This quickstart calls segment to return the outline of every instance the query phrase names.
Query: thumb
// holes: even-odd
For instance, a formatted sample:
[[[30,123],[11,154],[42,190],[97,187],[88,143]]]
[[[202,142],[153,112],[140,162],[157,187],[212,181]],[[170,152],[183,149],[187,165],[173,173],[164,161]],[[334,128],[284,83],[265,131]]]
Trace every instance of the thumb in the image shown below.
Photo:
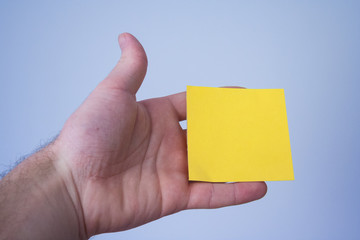
[[[143,47],[137,39],[132,35],[128,33],[123,33],[119,35],[118,40],[122,53],[119,61],[117,64],[107,77],[103,80],[102,85],[105,87],[109,88],[122,90],[135,95],[137,91],[141,85],[144,78],[146,74],[147,66],[147,57]]]

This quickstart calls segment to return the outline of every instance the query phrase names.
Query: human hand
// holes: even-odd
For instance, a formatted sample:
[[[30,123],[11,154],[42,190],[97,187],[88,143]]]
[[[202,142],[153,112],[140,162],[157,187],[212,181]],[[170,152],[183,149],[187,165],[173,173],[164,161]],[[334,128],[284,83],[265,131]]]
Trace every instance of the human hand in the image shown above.
[[[64,183],[76,213],[79,229],[89,237],[96,234],[130,229],[148,222],[185,209],[202,208],[215,208],[244,203],[258,199],[266,194],[266,186],[264,182],[233,183],[229,184],[221,183],[188,182],[186,133],[178,122],[186,119],[186,92],[137,102],[135,96],[145,76],[147,67],[147,58],[142,45],[131,35],[126,33],[119,36],[119,42],[122,52],[121,59],[106,79],[102,81],[68,120],[56,141],[47,147],[51,155],[56,171]]]
[[[140,43],[131,34],[121,34],[119,38],[119,43],[122,50],[122,57],[114,69],[109,75],[91,94],[76,112],[70,117],[55,144],[56,154],[66,165],[66,169],[74,176],[74,184],[77,188],[87,231],[88,236],[99,233],[129,229],[170,214],[189,208],[214,208],[243,203],[261,198],[266,192],[266,186],[264,182],[226,184],[216,183],[188,182],[187,167],[187,153],[186,134],[179,125],[179,121],[186,119],[186,96],[185,92],[163,97],[137,102],[135,95],[145,76],[147,67],[147,57]]]
[[[186,134],[179,125],[179,121],[186,119],[186,97],[184,92],[164,97],[137,102],[135,95],[145,76],[147,67],[147,57],[141,44],[131,35],[126,33],[119,36],[119,43],[122,50],[122,57],[114,69],[105,80],[101,82],[80,107],[67,121],[53,148],[55,154],[64,165],[62,169],[69,172],[73,177],[72,181],[79,195],[74,201],[80,201],[81,209],[79,215],[83,217],[88,236],[101,233],[124,230],[138,226],[166,215],[190,208],[214,208],[243,203],[261,198],[266,192],[266,186],[264,182],[227,184],[215,183],[188,182],[187,167],[187,153]]]

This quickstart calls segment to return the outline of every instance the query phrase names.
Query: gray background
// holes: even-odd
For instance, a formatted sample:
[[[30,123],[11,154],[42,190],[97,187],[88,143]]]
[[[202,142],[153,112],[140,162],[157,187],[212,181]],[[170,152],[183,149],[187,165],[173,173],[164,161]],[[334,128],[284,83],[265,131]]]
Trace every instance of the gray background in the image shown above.
[[[325,239],[360,239],[360,190],[359,186],[360,154],[359,128],[360,32],[360,3],[355,1],[180,1],[94,1],[0,1],[0,159],[0,170],[7,169],[14,161],[27,154],[59,132],[68,117],[114,66],[121,54],[117,44],[117,34],[127,31],[135,35],[142,43],[147,52],[149,61],[148,74],[138,94],[138,99],[162,96],[185,90],[187,85],[212,86],[237,85],[252,88],[285,88],[286,100],[295,177],[295,181],[285,182],[268,182],[269,190],[265,198],[249,204],[213,210],[197,210],[185,211],[128,231],[97,236],[93,239]]]

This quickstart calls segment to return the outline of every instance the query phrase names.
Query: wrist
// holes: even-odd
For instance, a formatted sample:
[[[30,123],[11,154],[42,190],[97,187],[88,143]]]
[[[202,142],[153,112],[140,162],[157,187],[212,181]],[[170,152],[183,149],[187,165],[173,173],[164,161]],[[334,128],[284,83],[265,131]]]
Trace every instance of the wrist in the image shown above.
[[[69,200],[67,205],[69,210],[72,211],[72,218],[76,219],[77,233],[77,239],[88,239],[85,221],[84,220],[84,216],[81,202],[78,187],[75,182],[74,176],[72,172],[68,166],[65,160],[61,158],[60,152],[57,147],[56,142],[51,146],[52,161],[61,182],[62,187],[62,191],[66,193],[67,199]]]
[[[25,160],[0,181],[0,214],[2,218],[0,221],[1,236],[11,239],[85,239],[85,230],[82,223],[80,204],[76,196],[76,190],[65,168],[61,168],[51,143],[49,146],[34,154]]]
[[[71,217],[75,223],[76,229],[75,233],[76,233],[75,239],[88,239],[86,227],[84,219],[83,211],[79,193],[77,185],[75,184],[75,180],[72,172],[64,160],[60,156],[59,151],[56,146],[56,141],[50,146],[51,156],[52,162],[60,181],[61,188],[61,192],[63,192],[66,197],[66,201],[67,209],[70,213]]]

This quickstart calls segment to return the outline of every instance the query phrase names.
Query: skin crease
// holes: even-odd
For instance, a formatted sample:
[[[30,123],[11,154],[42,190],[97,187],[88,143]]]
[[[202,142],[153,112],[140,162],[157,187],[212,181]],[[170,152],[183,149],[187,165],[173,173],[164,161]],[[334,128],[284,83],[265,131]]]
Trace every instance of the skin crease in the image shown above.
[[[189,182],[187,172],[187,151],[186,134],[178,122],[186,119],[186,93],[180,93],[164,97],[137,102],[135,95],[145,76],[147,67],[147,57],[141,44],[131,34],[125,33],[119,36],[119,42],[122,52],[121,59],[106,79],[102,81],[67,121],[57,140],[50,147],[56,159],[56,168],[63,177],[77,212],[79,224],[89,237],[99,233],[119,231],[129,229],[182,210],[197,208],[215,208],[244,203],[261,198],[266,194],[267,188],[265,182],[233,183],[229,184],[219,183]]]

